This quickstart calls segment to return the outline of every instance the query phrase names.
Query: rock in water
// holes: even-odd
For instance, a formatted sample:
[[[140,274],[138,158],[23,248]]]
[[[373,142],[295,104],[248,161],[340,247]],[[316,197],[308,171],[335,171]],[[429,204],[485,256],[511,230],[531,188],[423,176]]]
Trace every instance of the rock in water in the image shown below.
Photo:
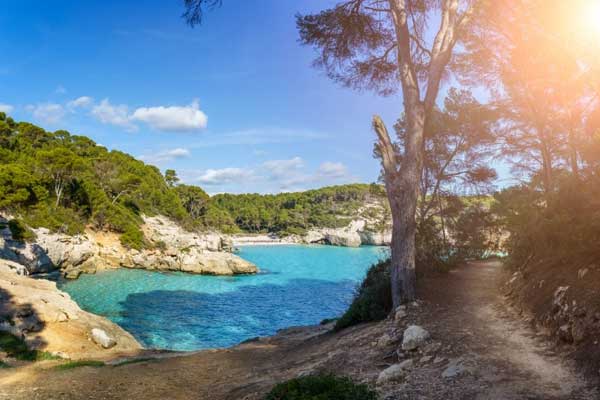
[[[405,350],[415,350],[427,340],[430,336],[429,332],[419,326],[415,325],[410,325],[404,332],[403,336],[402,349]]]
[[[91,331],[92,339],[95,343],[101,346],[106,349],[112,348],[116,345],[116,341],[112,338],[108,336],[108,335],[104,330],[97,328],[93,328]]]
[[[377,385],[384,384],[390,382],[397,381],[404,377],[407,373],[413,366],[413,359],[408,359],[393,365],[387,368],[380,373],[377,380]]]

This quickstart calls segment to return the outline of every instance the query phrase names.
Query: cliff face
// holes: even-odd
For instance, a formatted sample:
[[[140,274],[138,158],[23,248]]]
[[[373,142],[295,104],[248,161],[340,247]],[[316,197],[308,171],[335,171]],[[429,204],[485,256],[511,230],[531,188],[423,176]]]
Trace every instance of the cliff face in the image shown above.
[[[166,217],[145,218],[143,230],[148,241],[154,245],[153,249],[136,250],[123,247],[115,233],[89,231],[82,235],[71,236],[49,232],[45,228],[34,229],[36,236],[35,241],[26,243],[14,240],[8,228],[0,230],[0,259],[8,260],[24,266],[27,274],[45,273],[58,269],[68,278],[76,278],[82,273],[93,273],[102,269],[123,267],[165,271],[179,271],[200,274],[226,275],[256,273],[256,266],[230,253],[232,247],[229,240],[217,234],[200,234],[186,231]]]

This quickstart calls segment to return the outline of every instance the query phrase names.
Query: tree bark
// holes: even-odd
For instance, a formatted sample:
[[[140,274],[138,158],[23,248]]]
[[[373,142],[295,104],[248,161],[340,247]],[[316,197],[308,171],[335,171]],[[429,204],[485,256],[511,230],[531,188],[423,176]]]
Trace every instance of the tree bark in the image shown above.
[[[398,68],[401,83],[406,126],[403,148],[402,163],[397,159],[394,146],[381,119],[376,116],[372,124],[377,134],[382,155],[386,188],[392,212],[393,228],[391,250],[391,279],[392,295],[394,307],[416,298],[415,245],[416,224],[415,220],[423,165],[423,152],[424,130],[427,116],[434,108],[444,70],[450,60],[453,48],[456,43],[458,32],[468,20],[471,13],[470,7],[462,16],[458,15],[458,0],[443,0],[442,5],[442,13],[439,29],[433,42],[428,71],[425,99],[421,101],[421,92],[411,52],[411,37],[409,25],[409,8],[406,0],[388,0],[396,36]]]

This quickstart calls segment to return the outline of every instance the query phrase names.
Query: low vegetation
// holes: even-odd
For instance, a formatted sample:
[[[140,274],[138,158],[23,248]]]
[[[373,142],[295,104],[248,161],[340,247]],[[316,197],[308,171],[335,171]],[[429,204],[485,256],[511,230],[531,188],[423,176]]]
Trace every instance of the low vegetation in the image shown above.
[[[354,383],[350,378],[331,375],[316,375],[292,379],[288,381],[278,384],[266,395],[265,400],[370,400],[376,400],[378,397],[375,391],[371,390],[367,385]]]
[[[74,361],[69,361],[65,363],[53,367],[57,370],[69,370],[81,367],[96,367],[94,368],[105,366],[105,364],[103,361],[93,360],[78,360]]]
[[[29,350],[25,342],[19,338],[6,332],[0,332],[0,350],[6,353],[10,357],[24,361],[36,361],[60,359],[60,357],[55,356],[50,353],[38,350]]]
[[[381,261],[373,266],[369,269],[365,278],[359,287],[356,293],[353,301],[347,311],[336,321],[335,330],[340,330],[353,325],[364,322],[377,321],[386,318],[389,313],[392,309],[392,305],[390,271],[390,263],[388,259],[387,261]]]

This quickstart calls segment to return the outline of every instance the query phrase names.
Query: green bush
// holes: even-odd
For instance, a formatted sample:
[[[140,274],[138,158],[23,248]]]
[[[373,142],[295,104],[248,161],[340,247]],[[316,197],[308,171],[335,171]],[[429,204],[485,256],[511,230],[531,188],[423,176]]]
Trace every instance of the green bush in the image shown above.
[[[356,292],[353,302],[348,309],[339,319],[336,324],[334,329],[338,331],[350,326],[365,322],[381,320],[387,317],[393,306],[391,293],[390,272],[390,260],[378,262],[369,269],[365,278]]]
[[[13,239],[19,241],[30,241],[35,239],[35,233],[30,229],[20,220],[16,219],[13,219],[8,222],[8,226],[10,230]]]
[[[278,384],[266,395],[265,400],[375,400],[378,398],[377,394],[366,385],[354,383],[350,378],[344,377],[338,377],[334,375],[316,375],[292,379],[288,381]]]
[[[128,248],[133,249],[140,250],[145,247],[145,240],[144,235],[140,228],[134,225],[132,225],[126,229],[120,237],[120,241],[122,245]]]
[[[106,365],[103,361],[93,360],[79,360],[75,361],[69,361],[63,364],[57,365],[54,369],[61,370],[68,370],[81,367],[85,367],[86,366],[98,368]]]
[[[0,332],[0,350],[6,353],[10,357],[16,358],[17,360],[30,361],[36,361],[56,359],[60,359],[60,357],[55,356],[47,352],[36,350],[29,350],[24,341],[17,337],[6,332]]]
[[[26,213],[24,220],[29,226],[36,228],[44,227],[53,232],[63,233],[69,235],[73,235],[83,233],[85,229],[85,220],[75,210],[67,208],[51,206],[45,203],[41,203],[33,207],[29,208]]]

